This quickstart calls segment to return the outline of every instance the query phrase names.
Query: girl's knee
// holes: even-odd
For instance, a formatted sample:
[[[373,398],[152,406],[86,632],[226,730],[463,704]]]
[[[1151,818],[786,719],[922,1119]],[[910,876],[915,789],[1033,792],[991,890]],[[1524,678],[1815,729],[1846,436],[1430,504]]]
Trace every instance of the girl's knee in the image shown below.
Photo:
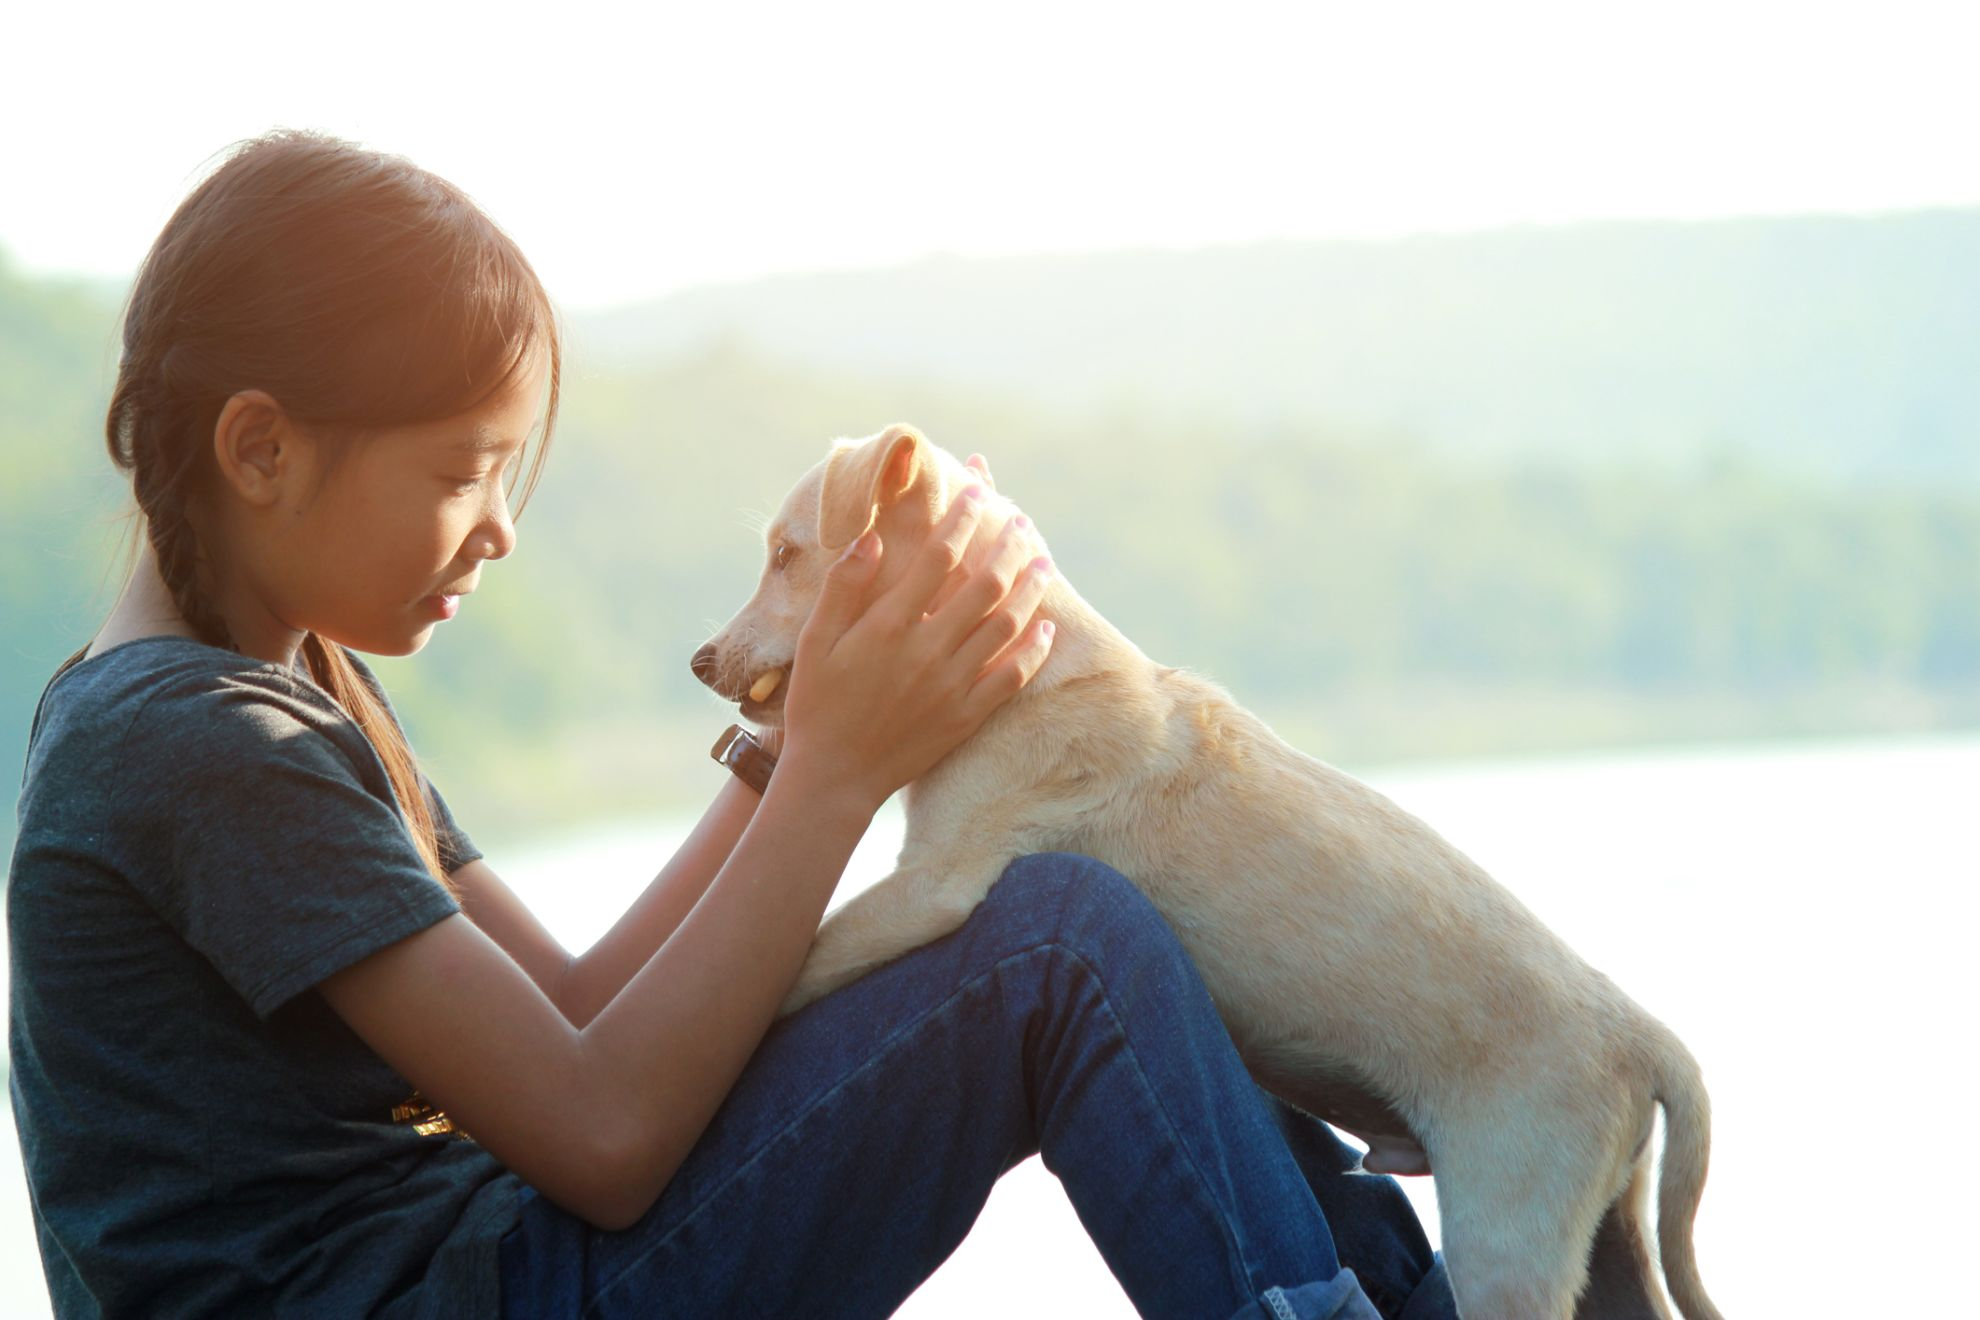
[[[1018,857],[1007,866],[990,892],[989,901],[1021,905],[1030,911],[1068,911],[1117,904],[1128,890],[1139,896],[1131,881],[1108,865],[1086,855],[1069,852],[1039,852]]]
[[[985,904],[1022,914],[1027,920],[1044,921],[1055,939],[1081,952],[1098,955],[1108,948],[1128,944],[1176,945],[1174,930],[1141,890],[1117,870],[1089,856],[1065,851],[1025,855],[1010,863],[991,890]]]
[[[1168,1049],[1183,1041],[1205,1042],[1224,1033],[1197,966],[1171,924],[1140,889],[1112,867],[1084,855],[1059,852],[1030,855],[1013,861],[994,886],[984,905],[998,948],[1023,947],[1043,955],[1025,962],[1047,1009],[1063,1015],[1060,1021],[1091,1025],[1096,1001],[1104,1001],[1113,1029],[1132,1031],[1145,1047]]]

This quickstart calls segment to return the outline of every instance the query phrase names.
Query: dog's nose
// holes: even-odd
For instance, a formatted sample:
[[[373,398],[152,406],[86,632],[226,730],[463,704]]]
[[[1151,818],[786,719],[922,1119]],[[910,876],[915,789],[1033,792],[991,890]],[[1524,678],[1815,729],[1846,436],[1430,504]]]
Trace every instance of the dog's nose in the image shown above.
[[[691,670],[698,679],[712,688],[715,681],[716,657],[716,646],[711,642],[704,645],[696,651],[691,660]]]

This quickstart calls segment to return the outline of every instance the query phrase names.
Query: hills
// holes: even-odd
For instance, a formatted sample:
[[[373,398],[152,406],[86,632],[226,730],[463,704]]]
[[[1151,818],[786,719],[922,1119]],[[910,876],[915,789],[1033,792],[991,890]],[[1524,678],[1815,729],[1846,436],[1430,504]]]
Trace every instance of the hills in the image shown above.
[[[1202,252],[918,264],[689,291],[654,305],[570,317],[564,412],[541,486],[518,524],[520,547],[418,657],[377,662],[432,776],[483,843],[603,815],[697,805],[720,783],[704,749],[731,714],[691,678],[687,659],[752,590],[762,551],[752,526],[832,440],[911,420],[957,455],[982,450],[1081,593],[1156,659],[1209,672],[1300,747],[1343,765],[1647,742],[1937,729],[1980,725],[1980,394],[1961,350],[1975,341],[1980,212],[1632,226]],[[93,634],[122,583],[115,536],[129,494],[103,454],[100,422],[114,367],[116,302],[94,286],[22,277],[0,265],[0,747],[23,751],[34,702],[54,665]]]
[[[790,275],[703,289],[575,320],[581,341],[619,362],[675,355],[708,340],[732,339],[781,362],[1014,391],[1051,410],[1088,412],[1127,405],[1247,430],[1312,419],[1332,429],[1415,438],[1440,454],[1660,464],[1707,461],[1727,455],[1835,480],[1980,480],[1980,393],[1969,366],[1980,341],[1980,210],[1958,209],[1863,217],[1816,216],[1695,222],[1618,222],[1363,241],[1279,242],[1203,249],[980,259],[935,258],[887,269]]]

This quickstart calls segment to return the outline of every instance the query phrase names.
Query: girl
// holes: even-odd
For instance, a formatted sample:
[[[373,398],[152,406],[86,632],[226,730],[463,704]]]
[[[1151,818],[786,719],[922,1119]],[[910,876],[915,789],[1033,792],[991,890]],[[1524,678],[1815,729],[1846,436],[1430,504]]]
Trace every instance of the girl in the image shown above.
[[[533,488],[555,422],[561,361],[555,313],[523,255],[460,191],[406,161],[315,134],[280,132],[244,144],[184,201],[147,255],[130,298],[106,438],[131,481],[147,532],[126,590],[96,638],[55,672],[35,713],[9,889],[11,1086],[48,1287],[61,1316],[264,1313],[329,1316],[886,1315],[956,1246],[1002,1172],[1040,1151],[1137,1307],[1150,1316],[1450,1315],[1449,1291],[1404,1199],[1320,1125],[1255,1088],[1171,929],[1124,878],[1091,860],[1057,853],[1020,859],[962,930],[773,1025],[848,856],[883,800],[945,755],[1037,672],[1051,639],[1031,618],[1049,571],[1005,544],[929,613],[975,533],[975,502],[962,499],[897,587],[867,599],[882,547],[870,532],[836,564],[792,665],[781,754],[765,792],[729,781],[688,842],[608,935],[581,957],[568,956],[490,869],[417,766],[384,692],[357,653],[412,654],[516,542],[508,500],[528,433],[543,425],[522,498]]]

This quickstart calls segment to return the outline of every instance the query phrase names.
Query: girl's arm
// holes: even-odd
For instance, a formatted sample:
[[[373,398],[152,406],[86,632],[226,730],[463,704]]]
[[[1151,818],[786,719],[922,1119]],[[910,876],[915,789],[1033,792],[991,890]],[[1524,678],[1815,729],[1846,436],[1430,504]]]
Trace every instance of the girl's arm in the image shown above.
[[[761,799],[757,793],[732,776],[689,837],[624,915],[585,954],[572,957],[482,858],[451,873],[467,915],[526,971],[574,1026],[585,1027],[668,938],[706,890],[735,847]],[[763,745],[773,756],[781,753],[784,728],[758,730]],[[966,461],[992,491],[995,482],[982,455],[973,452]]]
[[[580,1030],[482,929],[457,914],[320,981],[319,991],[360,1037],[488,1150],[547,1198],[603,1229],[628,1228],[657,1199],[739,1075],[801,967],[831,892],[879,801],[854,795],[843,774],[787,754],[744,835],[698,904],[611,1003]]]
[[[923,611],[962,561],[976,513],[961,502],[902,570],[901,580],[861,613],[858,603],[878,561],[848,557],[832,568],[792,665],[786,707],[787,738],[776,776],[724,865],[669,938],[584,1027],[574,1026],[517,962],[474,923],[457,914],[372,954],[318,983],[323,997],[376,1052],[487,1149],[549,1199],[603,1229],[628,1228],[658,1197],[724,1100],[796,979],[834,886],[881,801],[946,755],[1037,672],[1050,641],[1043,621],[1029,622],[1045,589],[1044,573],[1023,573],[1023,544],[999,542],[997,552],[932,614]]]
[[[467,916],[514,959],[575,1027],[584,1028],[666,941],[708,888],[752,818],[761,799],[755,791],[731,775],[682,846],[616,923],[585,954],[572,957],[483,859],[471,862],[451,873]]]

